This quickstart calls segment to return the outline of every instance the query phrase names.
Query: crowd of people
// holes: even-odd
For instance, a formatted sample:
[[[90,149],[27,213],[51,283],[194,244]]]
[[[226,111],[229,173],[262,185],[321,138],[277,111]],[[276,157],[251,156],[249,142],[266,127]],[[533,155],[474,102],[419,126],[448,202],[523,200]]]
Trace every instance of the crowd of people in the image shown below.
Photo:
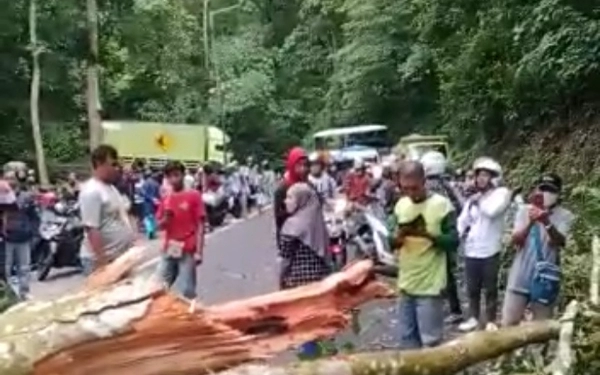
[[[390,242],[398,257],[397,285],[399,294],[398,307],[400,343],[403,348],[433,347],[443,341],[445,324],[457,324],[459,330],[466,332],[476,329],[496,330],[499,324],[505,326],[520,324],[528,311],[532,319],[544,319],[551,315],[560,291],[560,256],[575,217],[562,203],[561,196],[563,185],[561,178],[551,173],[541,175],[525,199],[519,189],[510,189],[503,180],[503,169],[496,160],[486,157],[479,158],[464,172],[450,173],[445,156],[435,151],[425,153],[420,160],[391,160],[370,167],[358,159],[352,170],[339,181],[329,173],[325,162],[311,158],[301,148],[293,148],[288,155],[285,175],[275,194],[274,204],[276,233],[281,258],[280,287],[286,288],[321,280],[333,271],[325,255],[327,236],[323,216],[323,206],[336,190],[344,193],[347,200],[354,204],[364,205],[376,200],[385,207],[390,231]],[[512,261],[502,304],[499,309],[499,275],[502,251],[511,252]],[[465,281],[466,303],[462,304],[456,276]],[[458,261],[462,267],[464,274],[457,275]],[[511,235],[507,236],[507,226],[512,226]]]
[[[357,159],[349,170],[344,170],[316,155],[308,155],[301,147],[290,150],[281,179],[265,162],[257,166],[250,157],[242,166],[232,163],[221,171],[209,165],[191,171],[178,161],[170,161],[160,171],[137,165],[123,170],[116,148],[102,144],[91,153],[92,177],[82,183],[72,174],[60,195],[77,203],[85,233],[80,255],[84,274],[90,274],[130,248],[140,239],[140,226],[148,237],[153,238],[162,230],[160,271],[166,284],[171,285],[179,276],[183,282],[183,296],[191,299],[196,297],[196,267],[202,263],[207,226],[202,191],[224,188],[233,196],[251,197],[261,195],[259,206],[273,201],[277,243],[281,261],[280,288],[286,289],[320,280],[334,271],[326,255],[329,240],[323,213],[324,206],[341,193],[351,205],[368,205],[375,202],[382,206],[390,229],[390,243],[398,257],[397,287],[398,291],[399,342],[404,349],[434,346],[443,342],[445,323],[457,324],[459,330],[489,329],[518,324],[528,310],[534,320],[551,316],[560,290],[560,256],[575,216],[562,204],[561,195],[563,184],[560,177],[551,173],[541,176],[524,199],[519,189],[510,189],[503,180],[503,169],[497,161],[486,157],[479,158],[463,173],[450,174],[445,156],[437,152],[428,152],[419,160],[399,160],[392,158],[375,165]],[[30,246],[38,220],[36,194],[27,187],[27,177],[5,174],[0,189],[14,195],[9,205],[3,205],[3,237],[6,244],[6,275],[16,268],[19,294],[26,296],[29,291]],[[514,252],[501,308],[498,287],[502,251]],[[465,281],[466,303],[462,303],[456,276]],[[510,239],[506,240],[506,227],[513,210],[514,214]],[[465,275],[457,275],[457,264],[461,265]]]
[[[80,252],[82,271],[86,275],[107,264],[142,238],[156,239],[159,231],[164,231],[165,237],[162,246],[165,253],[161,267],[166,282],[170,285],[179,273],[184,281],[185,296],[192,298],[195,294],[195,266],[201,262],[204,232],[211,229],[207,224],[205,208],[201,192],[220,190],[225,196],[234,197],[241,203],[240,215],[244,216],[253,206],[264,207],[272,200],[277,176],[266,161],[257,166],[252,157],[240,164],[234,162],[224,167],[211,162],[191,169],[176,161],[168,162],[165,167],[154,168],[137,161],[127,166],[122,166],[117,150],[109,145],[101,145],[91,152],[92,177],[83,182],[74,172],[50,187],[41,187],[36,183],[34,173],[22,167],[15,171],[6,171],[0,180],[0,203],[2,215],[2,238],[5,250],[4,274],[21,298],[28,297],[32,264],[32,248],[36,242],[44,210],[51,209],[58,202],[64,202],[77,207],[85,232]]]

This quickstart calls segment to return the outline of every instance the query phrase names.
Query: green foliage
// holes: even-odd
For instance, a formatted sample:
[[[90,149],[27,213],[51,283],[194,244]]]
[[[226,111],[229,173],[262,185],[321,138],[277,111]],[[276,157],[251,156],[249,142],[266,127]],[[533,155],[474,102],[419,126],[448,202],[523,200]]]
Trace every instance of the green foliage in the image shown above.
[[[593,1],[555,0],[494,0],[489,2],[436,0],[308,0],[304,1],[262,0],[219,0],[210,2],[209,65],[205,64],[203,3],[194,1],[134,0],[122,2],[100,1],[101,86],[104,115],[109,118],[183,122],[211,122],[226,129],[234,139],[233,150],[239,154],[280,155],[286,148],[301,141],[316,128],[364,123],[386,123],[397,137],[410,132],[445,132],[464,150],[518,139],[556,118],[568,119],[574,113],[595,113],[600,85],[600,15]],[[87,40],[83,5],[71,0],[45,2],[39,11],[40,36],[45,50],[42,60],[42,124],[63,123],[78,129],[84,122],[84,68]],[[9,145],[5,153],[19,155],[30,148],[28,109],[28,57],[26,47],[26,9],[23,4],[1,0],[7,10],[0,16],[1,38],[6,51],[0,71],[5,99],[0,101],[0,126],[20,137]],[[66,158],[70,151],[49,151],[53,157]],[[77,130],[68,133],[86,138],[85,132]]]

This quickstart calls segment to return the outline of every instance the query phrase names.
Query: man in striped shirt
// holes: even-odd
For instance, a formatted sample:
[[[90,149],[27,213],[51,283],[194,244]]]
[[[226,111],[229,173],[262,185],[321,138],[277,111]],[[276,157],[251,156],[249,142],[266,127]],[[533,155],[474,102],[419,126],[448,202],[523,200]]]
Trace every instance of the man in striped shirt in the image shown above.
[[[324,201],[330,200],[334,198],[336,193],[337,187],[336,180],[327,173],[323,159],[318,156],[313,154],[310,158],[310,169],[309,180]]]

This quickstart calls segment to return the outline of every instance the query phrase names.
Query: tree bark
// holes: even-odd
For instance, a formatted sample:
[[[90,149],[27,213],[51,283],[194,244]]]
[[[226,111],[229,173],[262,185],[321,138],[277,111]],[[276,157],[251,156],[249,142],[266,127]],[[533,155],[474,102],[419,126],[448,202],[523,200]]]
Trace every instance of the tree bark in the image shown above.
[[[41,73],[39,58],[41,53],[41,49],[38,42],[37,31],[37,0],[30,0],[29,7],[29,22],[30,44],[32,59],[32,75],[30,91],[30,113],[32,132],[36,153],[37,168],[40,182],[44,185],[48,185],[49,181],[42,136],[41,131],[39,117],[39,101]]]
[[[366,353],[308,362],[303,362],[284,367],[275,367],[264,365],[246,365],[219,373],[219,375],[373,375],[377,374],[396,375],[448,375],[455,374],[475,364],[498,357],[503,354],[531,344],[540,343],[557,338],[560,328],[560,323],[555,321],[544,321],[524,324],[520,326],[507,328],[494,332],[487,332],[483,331],[470,334],[462,338],[439,347],[427,349],[406,351],[402,352],[392,351],[373,353]]]
[[[125,261],[120,263],[120,271],[114,272],[108,269],[100,272],[112,274],[111,278],[101,278],[91,288],[52,302],[28,302],[16,306],[0,316],[0,373],[4,375],[170,375],[207,374],[251,361],[268,357],[305,341],[333,335],[346,326],[349,320],[347,311],[366,301],[392,295],[387,285],[376,281],[372,273],[372,262],[364,261],[351,265],[344,271],[316,284],[216,306],[195,309],[195,304],[171,295],[154,278],[136,277],[114,285],[105,284],[118,275],[123,275]]]
[[[97,0],[86,0],[89,47],[87,65],[87,94],[86,92],[89,133],[90,149],[92,150],[101,143],[102,133],[101,117],[100,113],[101,109],[99,89],[99,74],[98,17]]]

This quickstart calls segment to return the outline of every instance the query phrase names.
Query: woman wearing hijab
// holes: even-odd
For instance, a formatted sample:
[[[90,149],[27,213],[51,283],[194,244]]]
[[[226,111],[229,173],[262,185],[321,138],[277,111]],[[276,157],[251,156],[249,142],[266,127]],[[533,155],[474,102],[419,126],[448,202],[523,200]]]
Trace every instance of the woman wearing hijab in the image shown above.
[[[282,259],[281,279],[281,288],[291,288],[321,280],[331,273],[331,268],[325,259],[328,237],[326,226],[322,211],[321,201],[315,189],[308,182],[299,182],[294,184],[288,189],[285,201],[286,209],[289,215],[281,229],[280,236],[280,255]]]
[[[278,243],[280,238],[280,231],[284,223],[289,215],[286,208],[285,202],[287,194],[287,190],[293,185],[298,182],[306,182],[308,179],[308,157],[305,151],[301,147],[296,147],[291,149],[288,155],[285,166],[286,170],[283,179],[274,192],[274,210],[276,234],[276,238]]]
[[[331,268],[325,257],[328,240],[328,235],[322,209],[321,200],[315,188],[307,182],[299,181],[289,186],[284,203],[288,216],[281,227],[279,243],[279,254],[282,261],[280,279],[280,288],[285,289],[292,288],[322,280],[331,273]],[[316,358],[324,352],[335,353],[335,345],[332,340],[307,342],[300,347],[298,354],[300,358]]]

